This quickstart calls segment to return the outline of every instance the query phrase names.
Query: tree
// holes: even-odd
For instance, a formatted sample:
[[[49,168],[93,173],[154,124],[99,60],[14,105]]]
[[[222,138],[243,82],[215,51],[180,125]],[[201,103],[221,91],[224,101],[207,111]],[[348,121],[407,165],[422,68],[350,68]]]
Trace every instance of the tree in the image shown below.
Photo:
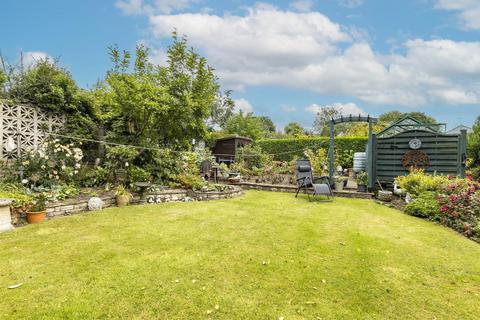
[[[305,135],[305,131],[303,127],[297,122],[290,122],[284,127],[284,131],[287,136],[291,136],[296,137],[300,136]]]
[[[212,118],[214,107],[219,90],[217,79],[204,58],[200,56],[192,49],[187,47],[187,41],[185,37],[179,38],[173,32],[173,42],[167,50],[168,59],[166,67],[154,66],[149,62],[149,49],[141,45],[137,46],[132,67],[131,63],[132,55],[127,51],[122,52],[116,47],[110,48],[110,56],[114,65],[107,75],[104,85],[105,93],[98,96],[106,103],[99,103],[105,107],[105,123],[114,138],[118,141],[150,146],[155,145],[179,149],[189,147],[191,140],[204,138],[207,133],[207,119]]]
[[[437,123],[436,119],[428,115],[427,115],[423,112],[406,112],[394,111],[391,111],[384,113],[379,116],[379,122],[384,122],[382,123],[388,124],[387,125],[397,121],[406,116],[409,116],[413,118],[422,123],[429,124],[435,124]]]
[[[264,129],[264,126],[260,118],[256,117],[251,113],[244,114],[242,110],[238,114],[234,114],[233,116],[229,118],[225,127],[225,132],[232,134],[237,134],[243,136],[248,137],[254,140],[257,140],[265,137],[267,133]]]
[[[325,106],[327,107],[322,107],[318,113],[317,114],[314,121],[313,128],[316,133],[323,136],[328,136],[329,134],[329,122],[332,118],[336,118],[340,116],[341,114],[341,110],[332,106],[332,107]]]
[[[477,117],[476,121],[473,127],[473,133],[468,134],[467,149],[467,154],[469,159],[470,165],[470,167],[480,166],[480,116],[478,117]]]
[[[270,134],[275,133],[276,129],[275,125],[271,119],[267,116],[257,116],[257,117],[260,121],[262,125],[263,131],[264,131]]]
[[[47,58],[39,60],[32,66],[23,72],[18,72],[13,75],[13,80],[8,92],[8,97],[15,101],[27,103],[34,105],[46,111],[69,113],[77,111],[77,95],[79,90],[70,73],[65,69],[59,66],[58,62]]]
[[[233,115],[233,111],[235,104],[231,96],[232,92],[231,90],[227,90],[223,92],[219,91],[217,92],[215,101],[212,107],[211,117],[207,120],[208,126],[213,130],[214,126],[221,128],[225,127],[227,120]]]

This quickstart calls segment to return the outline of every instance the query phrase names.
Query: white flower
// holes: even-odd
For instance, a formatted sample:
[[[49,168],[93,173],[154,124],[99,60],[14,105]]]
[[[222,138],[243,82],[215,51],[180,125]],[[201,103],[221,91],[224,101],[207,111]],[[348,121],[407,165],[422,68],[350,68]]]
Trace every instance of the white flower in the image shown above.
[[[78,170],[75,170],[74,173],[77,174],[78,172]]]
[[[125,162],[125,167],[128,167],[129,165],[129,163],[127,162]]]
[[[79,163],[76,163],[75,166],[75,168],[79,169],[81,166]]]
[[[65,170],[66,168],[65,164],[64,166],[63,164],[61,167],[62,170]]]
[[[24,179],[20,182],[22,182],[22,184],[24,184],[28,183],[28,179]]]

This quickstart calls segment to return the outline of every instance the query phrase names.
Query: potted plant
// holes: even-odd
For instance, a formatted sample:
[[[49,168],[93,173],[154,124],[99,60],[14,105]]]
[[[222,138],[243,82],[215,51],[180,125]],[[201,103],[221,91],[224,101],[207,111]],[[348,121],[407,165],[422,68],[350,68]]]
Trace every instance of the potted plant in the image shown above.
[[[124,185],[120,185],[116,187],[115,195],[116,197],[116,202],[118,207],[123,207],[127,205],[130,201],[132,197],[132,195]]]
[[[340,176],[336,176],[334,177],[335,185],[335,190],[338,191],[343,191],[344,186],[344,182],[348,179],[346,177]]]
[[[357,186],[357,191],[360,192],[367,192],[368,178],[368,173],[364,171],[358,173],[356,178]]]
[[[28,209],[26,213],[27,221],[30,224],[34,224],[39,223],[44,221],[46,216],[46,205],[48,202],[47,196],[43,192],[39,192],[34,195],[32,203]]]

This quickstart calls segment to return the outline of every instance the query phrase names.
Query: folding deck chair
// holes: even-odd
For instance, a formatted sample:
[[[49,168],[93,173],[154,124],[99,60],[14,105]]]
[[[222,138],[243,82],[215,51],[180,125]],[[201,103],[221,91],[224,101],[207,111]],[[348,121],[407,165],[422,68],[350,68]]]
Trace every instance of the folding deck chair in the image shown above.
[[[311,165],[310,160],[297,160],[296,165],[296,179],[298,188],[297,189],[295,197],[297,197],[302,188],[308,196],[310,201],[310,190],[314,191],[313,192],[313,198],[317,195],[326,195],[328,200],[333,199],[333,193],[329,181],[329,177],[325,176],[319,177],[314,177],[313,174]]]

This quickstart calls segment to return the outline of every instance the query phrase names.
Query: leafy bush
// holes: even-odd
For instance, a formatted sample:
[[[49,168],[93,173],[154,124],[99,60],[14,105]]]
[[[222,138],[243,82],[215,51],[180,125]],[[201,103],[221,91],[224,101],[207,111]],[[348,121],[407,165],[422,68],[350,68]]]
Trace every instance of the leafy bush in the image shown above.
[[[318,176],[320,175],[322,176],[326,175],[326,169],[328,165],[328,161],[327,154],[325,149],[318,149],[315,151],[309,149],[304,152],[304,153],[306,157],[310,160],[314,174]]]
[[[411,215],[424,218],[431,218],[438,214],[440,209],[440,206],[436,198],[435,192],[423,192],[411,202],[406,205],[405,212]]]
[[[359,173],[358,173],[356,177],[356,181],[358,185],[362,185],[367,186],[368,184],[368,173],[364,171],[363,171]]]
[[[80,169],[79,175],[77,179],[77,182],[80,187],[86,187],[88,188],[101,186],[108,182],[109,170],[106,168],[98,166],[94,167],[88,167],[86,166]]]
[[[133,184],[137,182],[143,182],[150,181],[151,176],[149,172],[148,171],[136,166],[129,166],[127,170],[127,179],[129,184]]]
[[[275,139],[268,139],[257,141],[256,144],[263,149],[266,153],[274,155],[274,160],[283,161],[290,161],[295,157],[303,157],[304,150],[310,149],[315,150],[320,149],[328,150],[329,144],[329,137],[299,137],[297,138]],[[365,147],[368,141],[368,137],[337,137],[335,140],[335,151],[337,162],[345,168],[349,168],[353,166],[353,153],[365,151]]]
[[[27,152],[23,155],[22,159],[17,161],[14,167],[16,171],[23,169],[24,177],[22,183],[28,186],[33,187],[39,186],[44,187],[60,184],[68,184],[73,183],[81,166],[81,161],[83,157],[83,153],[81,149],[72,144],[61,144],[57,138],[45,141],[37,150],[32,150]]]
[[[438,176],[425,174],[424,169],[414,169],[406,176],[399,176],[396,180],[401,188],[415,197],[421,194],[421,193],[430,191],[434,192],[438,191],[441,185],[449,183],[449,178],[445,176]]]
[[[250,144],[243,147],[244,148],[237,149],[236,157],[235,158],[236,162],[243,162],[246,168],[250,170],[257,168],[264,168],[271,163],[272,159],[270,155],[266,153],[257,145]]]
[[[182,187],[186,189],[196,190],[200,190],[202,187],[206,185],[206,182],[202,179],[200,175],[188,173],[184,172],[185,173],[181,173],[177,176],[176,180],[180,185]]]
[[[0,184],[0,198],[9,199],[13,199],[12,207],[17,208],[24,207],[30,204],[34,200],[29,190],[22,186],[20,186],[13,184],[9,183],[7,184]]]

